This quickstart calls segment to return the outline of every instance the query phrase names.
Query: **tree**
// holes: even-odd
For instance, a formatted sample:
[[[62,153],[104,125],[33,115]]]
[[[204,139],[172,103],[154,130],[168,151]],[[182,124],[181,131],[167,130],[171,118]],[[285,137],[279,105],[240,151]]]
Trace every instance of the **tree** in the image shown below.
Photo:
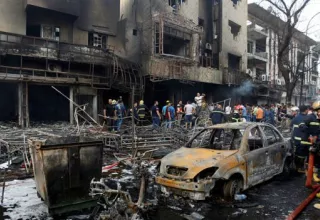
[[[290,50],[293,49],[292,42],[293,37],[294,38],[295,34],[299,33],[296,28],[301,14],[310,1],[311,0],[293,0],[289,1],[285,0],[264,0],[276,9],[276,16],[280,18],[274,30],[277,34],[278,49],[277,60],[279,70],[284,78],[286,89],[287,96],[286,101],[287,104],[291,104],[291,101],[294,89],[302,73],[299,71],[304,62],[303,61],[309,51],[307,50],[302,50],[306,52],[304,52],[300,59],[298,59],[298,63],[293,65],[289,62],[289,58]],[[307,48],[312,45],[302,45]]]

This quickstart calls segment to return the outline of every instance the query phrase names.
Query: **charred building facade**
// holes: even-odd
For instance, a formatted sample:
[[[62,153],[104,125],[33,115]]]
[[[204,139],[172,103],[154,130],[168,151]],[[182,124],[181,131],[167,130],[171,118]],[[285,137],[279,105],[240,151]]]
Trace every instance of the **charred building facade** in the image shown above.
[[[74,106],[70,100],[80,105],[89,103],[87,111],[97,120],[99,111],[101,111],[108,98],[116,99],[121,95],[125,103],[131,103],[130,93],[134,87],[137,98],[144,98],[147,104],[151,104],[156,99],[163,103],[169,99],[175,103],[179,100],[186,101],[193,98],[197,92],[206,93],[208,101],[216,101],[230,97],[230,89],[240,84],[246,78],[247,60],[246,46],[247,38],[247,1],[222,0],[154,0],[150,1],[144,0],[89,0],[12,0],[0,2],[0,107],[1,113],[0,120],[19,121],[20,126],[28,126],[31,121],[56,121],[61,120],[73,122]],[[56,87],[62,94],[58,93],[52,86]]]
[[[187,0],[168,0],[138,1],[122,0],[120,12],[122,32],[126,33],[124,38],[125,50],[128,59],[141,63],[143,73],[146,78],[146,88],[145,99],[151,101],[156,99],[163,103],[168,99],[176,103],[180,100],[184,102],[194,97],[197,92],[206,92],[208,102],[230,97],[222,91],[240,83],[245,74],[247,67],[246,38],[247,0],[238,1],[204,0],[195,1]]]
[[[144,87],[144,81],[138,64],[129,61],[117,55],[118,41],[118,30],[120,14],[120,1],[80,0],[11,0],[0,2],[0,98],[0,120],[17,120],[21,126],[28,126],[30,121],[36,121],[63,120],[73,122],[73,116],[74,106],[67,98],[81,104],[89,103],[89,111],[97,120],[99,112],[105,102],[106,97],[115,98],[122,94],[126,98],[134,86],[137,94],[142,95]],[[53,90],[50,86],[55,86],[65,97]]]

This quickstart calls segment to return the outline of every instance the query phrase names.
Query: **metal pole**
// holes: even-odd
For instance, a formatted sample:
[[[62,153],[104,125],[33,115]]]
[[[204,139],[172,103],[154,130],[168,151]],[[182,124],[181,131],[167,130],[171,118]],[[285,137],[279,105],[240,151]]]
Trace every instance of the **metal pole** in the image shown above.
[[[136,87],[132,86],[131,102],[132,110],[132,114],[131,118],[132,124],[132,157],[133,157],[137,156],[134,154],[136,153],[135,146],[135,125],[134,116],[135,118],[134,113],[134,102],[135,92],[135,88]]]

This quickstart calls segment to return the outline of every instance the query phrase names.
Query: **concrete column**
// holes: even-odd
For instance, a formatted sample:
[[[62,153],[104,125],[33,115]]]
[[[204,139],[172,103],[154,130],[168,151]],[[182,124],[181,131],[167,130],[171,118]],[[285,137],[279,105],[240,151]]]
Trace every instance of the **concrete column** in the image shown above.
[[[93,97],[93,117],[98,123],[98,97],[99,96],[95,95]]]
[[[70,124],[74,124],[74,104],[72,103],[74,100],[74,87],[70,86],[69,89],[69,97],[71,101],[69,103],[69,112]]]
[[[30,124],[29,111],[29,93],[28,84],[27,82],[23,85],[25,86],[24,89],[24,99],[25,119],[26,127],[28,128]]]
[[[18,86],[18,117],[19,115],[18,120],[18,122],[19,126],[24,127],[23,112],[23,87],[22,83],[19,83]]]
[[[28,84],[23,82],[22,82],[18,84],[18,104],[19,122],[19,126],[21,126],[21,128],[29,127],[29,115],[28,90]]]

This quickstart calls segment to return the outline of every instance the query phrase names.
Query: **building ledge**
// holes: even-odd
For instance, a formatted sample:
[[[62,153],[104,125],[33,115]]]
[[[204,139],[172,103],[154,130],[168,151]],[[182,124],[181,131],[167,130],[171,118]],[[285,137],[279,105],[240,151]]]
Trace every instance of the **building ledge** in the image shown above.
[[[222,84],[222,71],[217,69],[209,68],[198,66],[198,64],[193,62],[188,64],[184,63],[185,62],[180,62],[174,59],[163,59],[155,57],[152,57],[147,60],[148,65],[146,65],[144,70],[145,74],[151,76],[160,80],[169,80],[173,79],[189,81],[201,82],[205,83]]]
[[[110,46],[104,49],[93,47],[62,42],[41,38],[27,36],[4,32],[0,32],[0,53],[3,54],[21,55],[24,56],[39,57],[56,60],[73,61],[88,63],[105,63],[107,58],[113,56],[114,51],[114,47]]]

